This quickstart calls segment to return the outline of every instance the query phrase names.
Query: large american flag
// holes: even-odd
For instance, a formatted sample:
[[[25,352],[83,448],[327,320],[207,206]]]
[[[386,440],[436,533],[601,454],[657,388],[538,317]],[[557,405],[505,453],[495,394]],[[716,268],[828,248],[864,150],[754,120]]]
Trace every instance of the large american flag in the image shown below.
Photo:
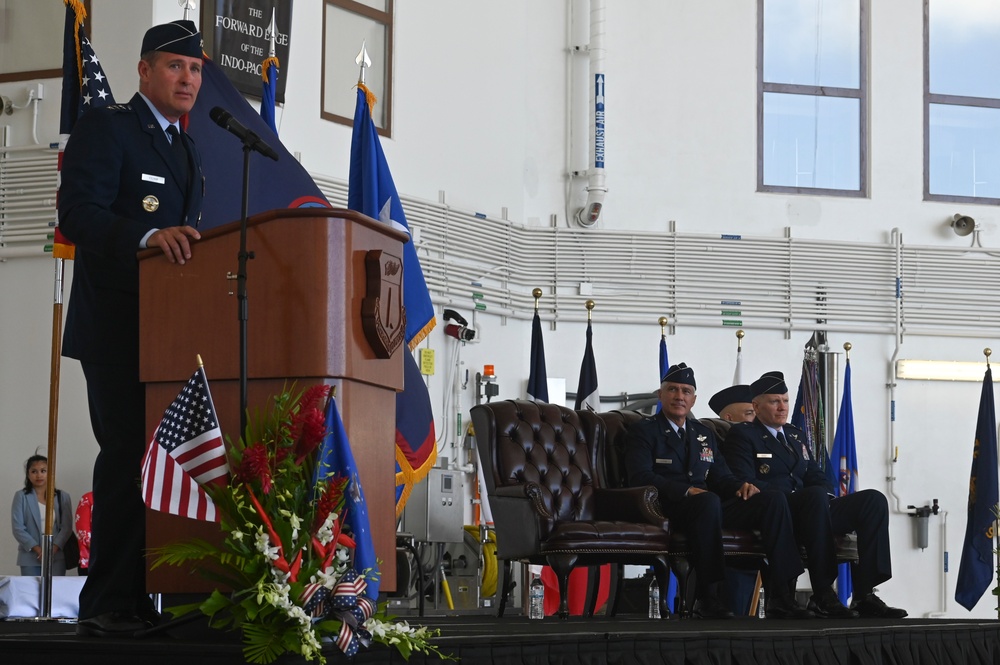
[[[219,521],[216,508],[202,486],[207,484],[225,485],[229,473],[221,431],[203,367],[199,367],[166,411],[147,449],[142,468],[142,491],[146,505],[155,510],[205,521]]]
[[[115,100],[105,73],[84,28],[85,8],[79,1],[65,0],[66,14],[64,33],[64,54],[58,168],[61,173],[63,153],[69,136],[77,120],[86,110],[115,104]],[[74,259],[75,247],[59,232],[57,220],[55,223],[53,253],[54,258]]]

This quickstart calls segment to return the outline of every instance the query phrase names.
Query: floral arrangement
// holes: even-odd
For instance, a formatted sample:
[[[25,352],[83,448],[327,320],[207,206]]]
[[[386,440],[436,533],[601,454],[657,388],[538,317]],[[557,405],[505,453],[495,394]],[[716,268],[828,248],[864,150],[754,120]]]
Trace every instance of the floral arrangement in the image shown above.
[[[429,642],[438,632],[377,618],[375,603],[364,594],[368,579],[378,574],[371,570],[356,571],[350,564],[354,542],[345,529],[345,492],[350,491],[349,479],[316,469],[317,450],[328,434],[325,414],[330,386],[318,385],[296,395],[286,391],[273,398],[265,410],[252,413],[241,441],[229,443],[227,455],[232,475],[226,485],[206,488],[217,508],[225,538],[221,546],[199,540],[169,545],[156,551],[155,566],[207,561],[217,565],[199,567],[201,573],[233,590],[228,595],[216,590],[203,602],[169,609],[175,617],[199,611],[208,616],[212,627],[242,631],[245,658],[251,663],[269,663],[288,651],[325,664],[322,648],[323,639],[332,640],[349,657],[374,641],[395,647],[406,659],[414,651],[442,654]]]

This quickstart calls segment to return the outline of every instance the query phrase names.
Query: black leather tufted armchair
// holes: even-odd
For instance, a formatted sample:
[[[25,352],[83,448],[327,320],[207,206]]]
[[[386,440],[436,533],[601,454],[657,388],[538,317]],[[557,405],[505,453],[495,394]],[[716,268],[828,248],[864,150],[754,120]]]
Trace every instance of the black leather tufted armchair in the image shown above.
[[[498,615],[502,617],[511,586],[511,565],[513,561],[550,565],[558,577],[560,597],[559,617],[568,617],[567,591],[569,574],[574,567],[610,563],[652,565],[661,591],[661,616],[669,617],[665,596],[667,586],[669,536],[666,521],[660,511],[655,487],[606,489],[597,472],[597,460],[603,456],[603,424],[584,425],[574,410],[556,405],[517,400],[510,400],[475,406],[471,412],[496,530],[498,556],[505,564]]]

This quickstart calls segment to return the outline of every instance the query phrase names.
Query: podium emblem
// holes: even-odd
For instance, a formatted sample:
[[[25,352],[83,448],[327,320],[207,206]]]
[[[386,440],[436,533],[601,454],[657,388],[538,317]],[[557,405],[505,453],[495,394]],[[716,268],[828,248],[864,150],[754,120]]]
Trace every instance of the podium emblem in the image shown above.
[[[382,250],[369,250],[365,256],[366,279],[366,295],[362,304],[362,323],[365,336],[377,358],[390,358],[405,339],[406,317],[402,289],[403,267],[401,258]]]

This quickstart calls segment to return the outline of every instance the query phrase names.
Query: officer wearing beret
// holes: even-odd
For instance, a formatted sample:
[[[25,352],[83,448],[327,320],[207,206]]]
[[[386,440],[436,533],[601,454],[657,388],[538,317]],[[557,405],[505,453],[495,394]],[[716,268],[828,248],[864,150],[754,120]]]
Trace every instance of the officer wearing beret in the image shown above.
[[[731,618],[733,614],[721,599],[724,574],[721,528],[759,529],[768,557],[768,588],[776,590],[768,596],[767,616],[777,618],[809,618],[812,613],[797,605],[790,590],[795,578],[803,572],[802,562],[793,536],[791,518],[783,493],[771,491],[761,492],[754,484],[737,479],[730,471],[719,451],[715,436],[709,428],[688,416],[696,400],[696,383],[692,369],[681,363],[671,367],[662,378],[659,393],[662,410],[656,415],[638,422],[630,430],[625,456],[625,464],[630,486],[654,485],[658,490],[662,507],[671,524],[687,535],[693,552],[696,581],[694,614],[706,618]]]
[[[722,419],[730,423],[741,422],[752,422],[755,416],[751,401],[750,386],[745,384],[738,384],[723,389],[711,397],[709,401],[710,408]]]
[[[767,372],[751,385],[752,401],[756,414],[754,422],[734,425],[728,433],[723,448],[726,459],[736,476],[756,483],[759,487],[783,492],[787,498],[794,522],[796,536],[806,549],[813,594],[808,607],[821,616],[844,618],[862,617],[901,618],[907,615],[905,610],[889,607],[873,593],[874,586],[891,578],[891,568],[888,529],[888,507],[884,495],[871,488],[835,499],[825,474],[813,458],[808,447],[805,433],[786,422],[788,414],[788,390],[781,372]],[[854,598],[850,610],[842,604],[832,587],[837,575],[837,566],[834,536],[855,531],[858,537],[859,563],[852,567]]]
[[[202,37],[191,20],[150,27],[143,38],[138,65],[139,90],[129,103],[91,110],[77,121],[64,152],[58,210],[61,231],[77,246],[62,354],[80,360],[86,380],[92,425],[100,450],[94,467],[93,489],[95,506],[89,574],[81,595],[78,634],[92,636],[129,636],[159,619],[145,591],[145,510],[139,488],[140,465],[146,443],[144,390],[139,378],[138,250],[157,247],[168,261],[182,264],[191,258],[191,242],[201,237],[197,230],[204,187],[199,154],[191,138],[179,127],[179,118],[192,109],[201,85]]]

